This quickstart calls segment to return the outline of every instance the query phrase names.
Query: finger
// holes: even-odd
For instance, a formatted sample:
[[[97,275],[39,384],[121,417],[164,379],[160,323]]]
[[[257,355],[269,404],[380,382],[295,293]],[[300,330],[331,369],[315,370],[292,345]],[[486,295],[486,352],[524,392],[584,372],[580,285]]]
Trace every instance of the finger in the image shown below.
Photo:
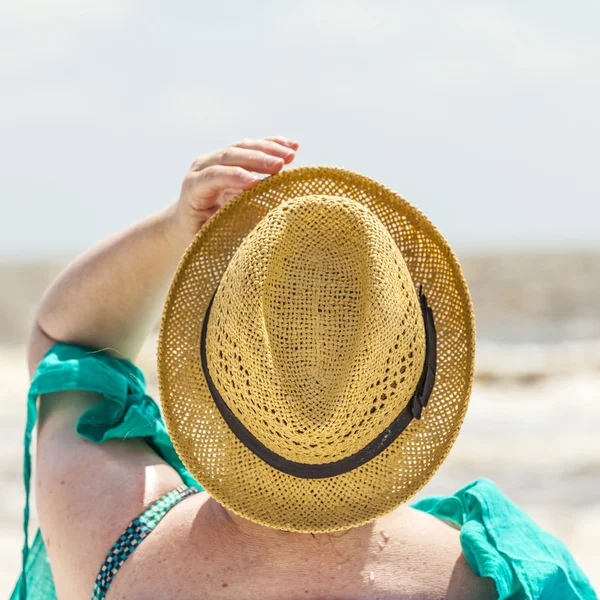
[[[211,216],[221,208],[229,203],[240,194],[243,192],[243,189],[226,188],[224,191],[220,191],[218,199],[216,203],[210,208],[205,210],[207,216]],[[244,189],[248,189],[247,185]],[[252,184],[251,187],[256,184]]]
[[[269,136],[264,139],[275,142],[279,144],[290,148],[296,151],[299,147],[299,142],[290,140],[282,136]]]
[[[199,171],[217,165],[237,167],[241,167],[249,171],[266,174],[273,174],[280,171],[284,164],[284,159],[256,150],[252,150],[230,146],[222,150],[197,159],[194,164],[194,169]]]
[[[209,195],[230,188],[241,190],[248,189],[260,182],[260,178],[238,166],[213,165],[203,169],[195,174],[194,181],[195,194],[202,196]]]
[[[289,164],[294,158],[295,154],[295,150],[288,146],[281,144],[278,142],[265,139],[263,140],[245,139],[233,144],[233,147],[256,150],[283,160],[285,164]]]
[[[229,188],[224,191],[221,194],[219,201],[222,206],[224,206],[228,204],[236,197],[242,192],[239,190]]]

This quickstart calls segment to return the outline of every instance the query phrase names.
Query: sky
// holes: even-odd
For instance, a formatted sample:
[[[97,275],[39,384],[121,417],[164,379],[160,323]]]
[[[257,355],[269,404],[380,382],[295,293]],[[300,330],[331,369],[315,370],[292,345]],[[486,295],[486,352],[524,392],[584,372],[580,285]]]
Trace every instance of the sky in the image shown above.
[[[297,164],[328,164],[353,169],[382,181],[425,211],[454,247],[467,251],[600,248],[600,2],[583,0],[570,3],[548,0],[454,1],[344,0],[181,2],[125,0],[6,0],[0,3],[0,259],[68,256],[176,200],[182,178],[194,157],[241,138],[281,134],[301,141]]]

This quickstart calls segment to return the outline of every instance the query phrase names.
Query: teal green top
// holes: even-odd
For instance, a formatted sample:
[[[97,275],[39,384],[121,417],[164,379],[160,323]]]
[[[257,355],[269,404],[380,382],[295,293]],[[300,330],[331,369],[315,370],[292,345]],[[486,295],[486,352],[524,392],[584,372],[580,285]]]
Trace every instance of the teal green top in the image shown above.
[[[24,476],[26,495],[24,526],[23,570],[10,600],[56,600],[56,595],[48,558],[39,529],[30,548],[27,537],[29,514],[29,493],[31,470],[30,443],[37,416],[36,400],[39,395],[66,390],[82,390],[103,394],[104,400],[84,413],[76,425],[77,434],[95,443],[102,443],[109,439],[144,438],[155,451],[179,473],[185,484],[202,489],[185,468],[174,449],[157,405],[145,392],[145,380],[140,370],[128,361],[116,359],[104,353],[77,346],[56,344],[45,356],[34,375],[28,397],[24,460]],[[500,600],[599,600],[590,583],[562,542],[539,527],[489,480],[478,479],[450,496],[428,497],[415,502],[412,507],[460,526],[460,539],[465,558],[476,575],[494,580]]]

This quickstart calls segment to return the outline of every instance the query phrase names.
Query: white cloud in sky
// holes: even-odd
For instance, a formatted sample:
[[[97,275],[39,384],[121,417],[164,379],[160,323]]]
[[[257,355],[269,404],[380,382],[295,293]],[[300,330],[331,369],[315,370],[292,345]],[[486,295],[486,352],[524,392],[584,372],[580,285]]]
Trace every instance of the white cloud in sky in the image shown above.
[[[576,39],[557,36],[552,32],[532,22],[520,23],[501,12],[494,14],[465,16],[459,23],[460,31],[478,41],[484,48],[493,53],[508,66],[527,73],[534,78],[556,78],[564,75],[573,76],[588,73],[597,73],[600,62],[600,43],[585,44]]]
[[[20,0],[16,1],[7,1],[0,4],[0,19],[12,26],[26,25],[46,28],[55,25],[58,20],[76,27],[83,21],[106,22],[113,23],[119,21],[126,12],[127,7],[132,3],[128,0],[93,0],[89,2],[81,2],[77,0]]]
[[[54,61],[63,59],[68,52],[76,52],[78,43],[87,33],[113,27],[123,23],[134,7],[133,0],[94,0],[87,2],[72,0],[6,0],[0,3],[0,68],[7,74],[15,74],[31,72],[36,66],[51,65]]]
[[[396,2],[366,2],[358,0],[320,0],[297,3],[291,11],[283,9],[274,24],[277,40],[309,51],[323,42],[348,44],[356,50],[393,43],[409,52],[415,69],[425,66],[446,74],[449,68],[453,75],[470,76],[476,69],[488,69],[491,61],[517,70],[527,72],[536,77],[544,76],[553,77],[588,72],[598,73],[600,58],[600,38],[584,43],[574,33],[567,30],[557,31],[541,18],[532,18],[520,15],[514,9],[513,3],[475,3],[467,1],[414,3]],[[442,56],[438,51],[441,47],[445,50]]]

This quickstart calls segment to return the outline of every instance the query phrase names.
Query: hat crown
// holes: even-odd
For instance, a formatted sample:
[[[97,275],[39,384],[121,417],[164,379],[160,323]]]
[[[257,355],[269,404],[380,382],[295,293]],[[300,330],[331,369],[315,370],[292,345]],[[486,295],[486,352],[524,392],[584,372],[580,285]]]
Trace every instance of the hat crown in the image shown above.
[[[236,417],[267,448],[287,459],[308,464],[331,463],[354,454],[387,428],[412,397],[422,372],[425,350],[425,336],[419,301],[405,259],[384,225],[366,206],[353,200],[336,196],[313,195],[294,198],[277,206],[251,231],[230,261],[215,296],[207,332],[207,358],[214,383]]]

